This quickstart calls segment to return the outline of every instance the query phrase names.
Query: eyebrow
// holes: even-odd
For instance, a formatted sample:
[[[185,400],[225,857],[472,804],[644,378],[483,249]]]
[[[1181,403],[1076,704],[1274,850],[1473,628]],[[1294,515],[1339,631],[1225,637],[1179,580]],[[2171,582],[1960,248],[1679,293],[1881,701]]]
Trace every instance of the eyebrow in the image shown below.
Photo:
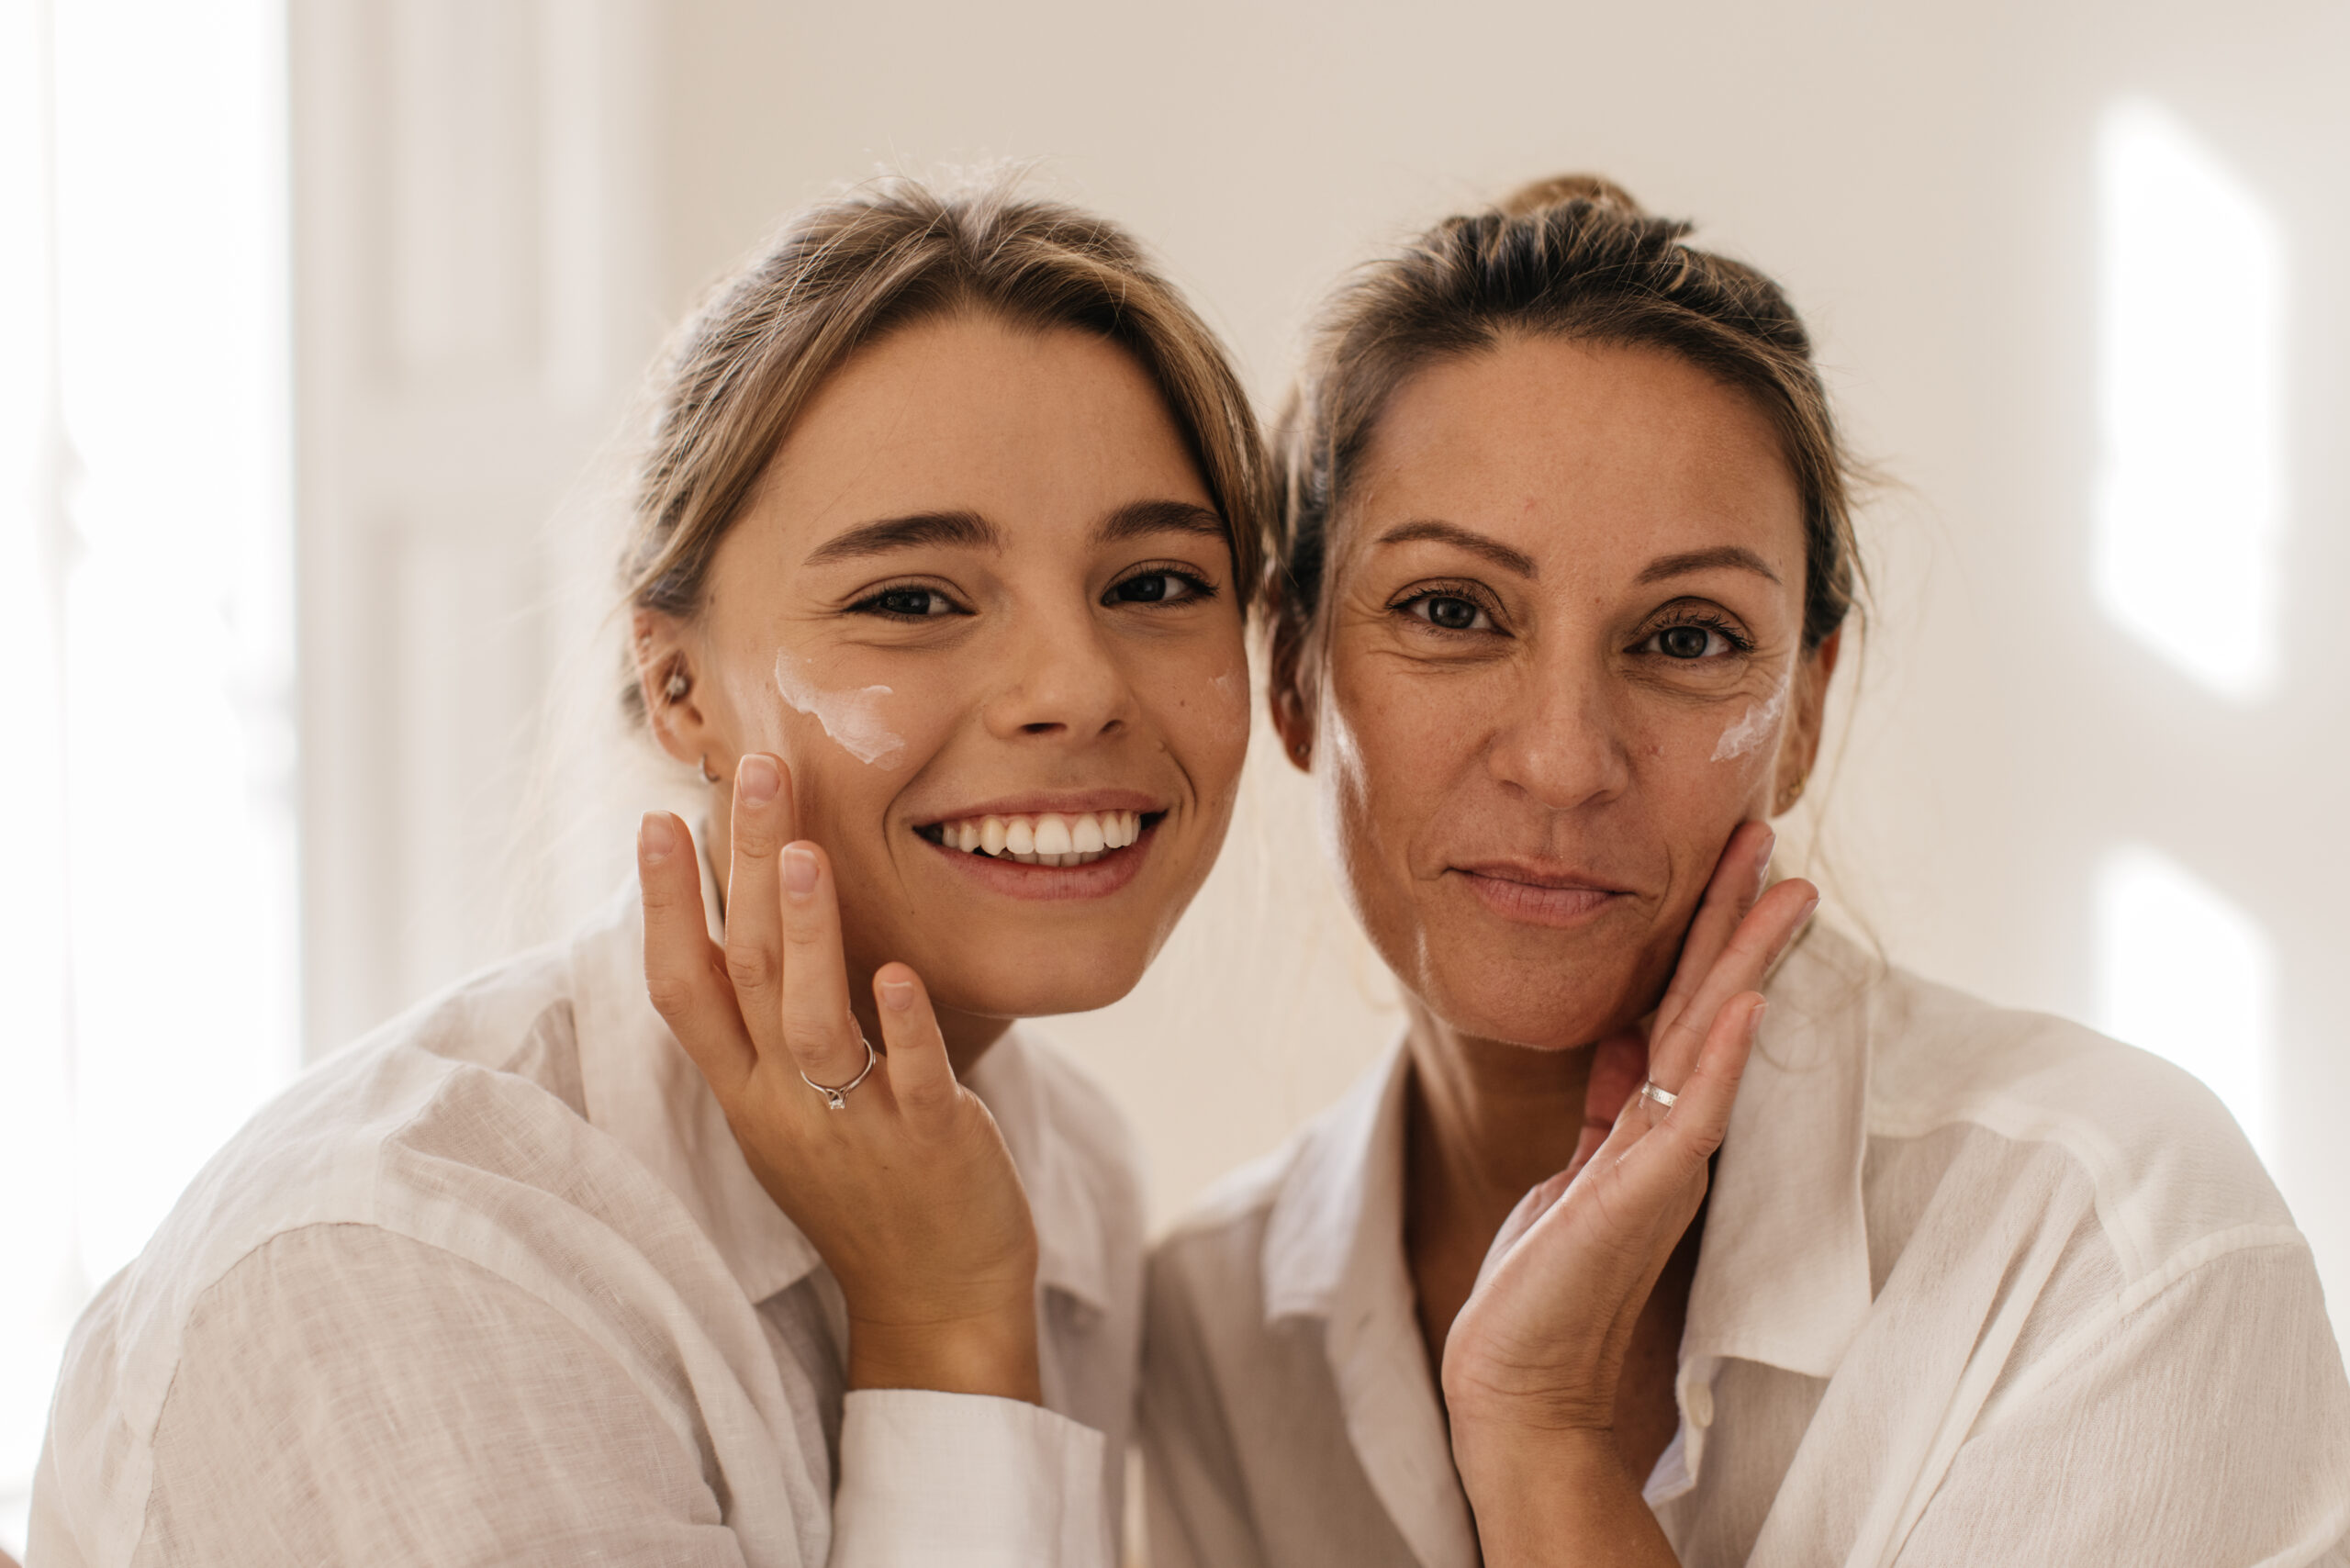
[[[1002,543],[1001,532],[982,516],[971,511],[941,511],[911,514],[866,523],[844,532],[813,551],[802,565],[812,566],[862,558],[911,548],[946,545],[982,548],[998,548]]]
[[[1190,502],[1168,499],[1132,502],[1108,514],[1095,529],[1098,543],[1118,543],[1166,532],[1178,532],[1225,540],[1229,537],[1223,518],[1214,510]]]
[[[1503,568],[1529,579],[1539,576],[1535,561],[1526,554],[1470,530],[1440,521],[1424,520],[1402,523],[1384,532],[1375,543],[1382,546],[1422,542],[1447,543],[1483,558]]]
[[[1748,571],[1760,576],[1775,584],[1782,579],[1757,554],[1742,546],[1727,545],[1657,557],[1635,579],[1642,586],[1708,570],[1726,568]]]
[[[945,546],[983,549],[1002,548],[1002,532],[980,514],[964,510],[919,513],[876,521],[845,531],[812,551],[803,565],[815,566],[860,559],[907,549]],[[1095,536],[1101,543],[1114,543],[1172,532],[1225,540],[1228,532],[1219,514],[1192,502],[1161,499],[1130,503],[1109,513],[1096,527]]]

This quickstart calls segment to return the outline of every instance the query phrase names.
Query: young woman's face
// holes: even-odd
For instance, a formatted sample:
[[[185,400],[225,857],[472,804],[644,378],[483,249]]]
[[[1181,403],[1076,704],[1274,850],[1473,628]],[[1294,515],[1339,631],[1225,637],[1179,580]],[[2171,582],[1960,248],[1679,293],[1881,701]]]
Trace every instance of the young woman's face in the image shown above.
[[[996,1018],[1101,1007],[1131,989],[1210,868],[1225,830],[1247,742],[1248,697],[1241,616],[1224,525],[1158,391],[1122,349],[1078,331],[1018,330],[985,315],[959,315],[905,327],[862,353],[823,386],[775,456],[754,499],[716,552],[703,615],[682,635],[694,686],[666,718],[668,745],[731,779],[733,760],[748,751],[774,751],[790,767],[801,835],[823,845],[835,865],[848,958],[860,978],[893,958],[914,966],[943,1009]]]
[[[1806,562],[1800,498],[1770,426],[1750,400],[1675,357],[1651,351],[1522,339],[1424,370],[1400,388],[1379,423],[1344,514],[1330,585],[1318,712],[1276,704],[1292,741],[1309,740],[1349,896],[1384,959],[1440,1020],[1479,1036],[1547,1047],[1582,1045],[1630,1024],[1655,1003],[1718,855],[1740,822],[1766,813],[1810,765],[1834,644],[1807,657],[1800,646]]]

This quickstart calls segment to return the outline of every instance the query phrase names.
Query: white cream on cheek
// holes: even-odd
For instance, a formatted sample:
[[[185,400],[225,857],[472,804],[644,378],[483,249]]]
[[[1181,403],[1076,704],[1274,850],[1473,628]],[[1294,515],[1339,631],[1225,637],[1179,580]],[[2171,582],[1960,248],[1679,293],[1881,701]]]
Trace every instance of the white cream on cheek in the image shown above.
[[[1785,711],[1793,682],[1791,673],[1766,701],[1751,703],[1741,718],[1724,730],[1711,756],[1716,762],[1745,756],[1774,739]]]
[[[793,710],[816,719],[828,737],[856,760],[869,766],[890,768],[905,749],[905,740],[889,728],[882,716],[880,700],[892,695],[892,689],[883,684],[829,692],[815,686],[804,665],[788,649],[778,651],[774,668],[776,687],[784,702]]]

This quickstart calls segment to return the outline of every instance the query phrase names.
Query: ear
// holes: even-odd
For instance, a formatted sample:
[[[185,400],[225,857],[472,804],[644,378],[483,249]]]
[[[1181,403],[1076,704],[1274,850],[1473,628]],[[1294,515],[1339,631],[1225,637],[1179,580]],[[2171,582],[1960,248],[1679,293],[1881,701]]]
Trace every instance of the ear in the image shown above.
[[[1308,628],[1281,603],[1269,605],[1270,629],[1268,650],[1268,702],[1274,729],[1281,738],[1285,757],[1300,770],[1310,774],[1318,706],[1318,672],[1313,669],[1307,654]]]
[[[632,614],[631,647],[643,703],[653,736],[666,753],[681,763],[728,776],[733,759],[722,756],[714,765],[708,759],[717,737],[713,734],[700,684],[703,671],[698,660],[697,642],[675,618],[662,611],[640,609]]]
[[[1792,721],[1780,748],[1773,786],[1773,814],[1791,807],[1811,774],[1823,736],[1826,700],[1840,654],[1841,633],[1841,627],[1801,660],[1796,675]]]

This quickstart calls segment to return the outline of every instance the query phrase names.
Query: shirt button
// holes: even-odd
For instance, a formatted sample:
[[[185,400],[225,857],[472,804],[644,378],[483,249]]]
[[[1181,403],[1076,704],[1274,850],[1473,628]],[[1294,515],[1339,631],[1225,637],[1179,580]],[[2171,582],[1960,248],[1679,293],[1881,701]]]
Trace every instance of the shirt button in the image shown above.
[[[1715,1416],[1714,1402],[1709,1383],[1698,1382],[1690,1385],[1685,1394],[1685,1414],[1692,1423],[1701,1428],[1710,1427]]]

